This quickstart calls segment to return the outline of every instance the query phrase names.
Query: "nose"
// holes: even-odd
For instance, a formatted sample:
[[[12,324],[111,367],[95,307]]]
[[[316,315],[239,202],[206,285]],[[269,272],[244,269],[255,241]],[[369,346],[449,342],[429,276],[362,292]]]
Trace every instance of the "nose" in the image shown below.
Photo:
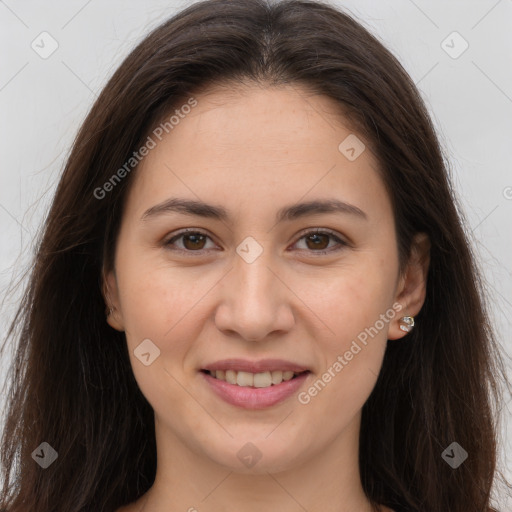
[[[235,335],[249,341],[263,341],[277,335],[281,336],[293,328],[295,321],[291,300],[293,294],[287,286],[284,277],[280,275],[277,265],[272,264],[271,257],[264,252],[250,264],[236,254],[234,258],[233,268],[219,284],[221,297],[215,316],[216,327],[226,335]]]

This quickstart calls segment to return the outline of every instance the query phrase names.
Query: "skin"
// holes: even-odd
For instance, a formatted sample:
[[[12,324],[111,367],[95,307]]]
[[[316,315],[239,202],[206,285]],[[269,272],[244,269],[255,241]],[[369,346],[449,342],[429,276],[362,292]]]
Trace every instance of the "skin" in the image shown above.
[[[371,508],[361,486],[358,462],[358,442],[362,407],[376,383],[387,342],[408,335],[398,328],[401,315],[417,315],[424,301],[429,248],[428,238],[419,234],[413,241],[413,252],[405,273],[399,274],[397,244],[390,199],[377,172],[377,162],[367,147],[355,161],[349,161],[337,146],[351,133],[332,100],[289,85],[277,88],[249,85],[243,87],[215,88],[196,96],[198,105],[151,150],[137,170],[126,203],[116,249],[115,270],[106,274],[104,285],[106,302],[115,309],[107,320],[112,327],[125,332],[135,379],[155,412],[158,465],[155,483],[145,496],[118,511],[258,512],[262,510],[325,512],[369,512]],[[350,348],[352,341],[397,302],[403,307],[306,406],[295,395],[274,406],[255,411],[229,405],[213,393],[199,370],[209,363],[231,357],[250,359],[278,358],[300,363],[312,370],[300,392],[308,388]],[[227,208],[231,218],[228,222],[171,212],[141,221],[144,211],[171,197],[200,200]],[[274,216],[281,207],[308,200],[337,198],[363,209],[368,219],[347,213],[322,213],[276,224]],[[263,253],[250,265],[236,253],[236,247],[249,235],[261,245]],[[335,238],[320,238],[320,249],[331,249],[329,255],[315,255],[319,248],[303,237],[315,228],[329,229],[349,245],[339,245]],[[147,367],[132,352],[147,337],[160,349],[160,356]],[[263,456],[251,469],[243,466],[236,453],[250,441]],[[163,244],[183,228],[197,228],[209,236],[201,241],[183,237],[174,242],[175,251]]]

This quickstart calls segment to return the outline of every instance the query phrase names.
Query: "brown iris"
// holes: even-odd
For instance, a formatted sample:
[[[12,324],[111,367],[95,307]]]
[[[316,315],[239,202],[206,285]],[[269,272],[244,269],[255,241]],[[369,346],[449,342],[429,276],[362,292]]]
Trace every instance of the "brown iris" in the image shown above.
[[[316,233],[310,235],[306,237],[306,243],[313,242],[314,239],[315,241],[313,247],[308,246],[308,248],[313,249],[319,249],[323,250],[326,249],[329,243],[329,235],[325,234],[320,234]],[[319,238],[323,238],[326,242],[326,246],[322,245],[322,242],[318,243]]]
[[[183,244],[186,249],[190,250],[199,249],[199,250],[203,249],[206,236],[202,234],[196,233],[198,234],[186,234],[182,235],[183,239]],[[190,241],[190,244],[187,244],[187,241]]]

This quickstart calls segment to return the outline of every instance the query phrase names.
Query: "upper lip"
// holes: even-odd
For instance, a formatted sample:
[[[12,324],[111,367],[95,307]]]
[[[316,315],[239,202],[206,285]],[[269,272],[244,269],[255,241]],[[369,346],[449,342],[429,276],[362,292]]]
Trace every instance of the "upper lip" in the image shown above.
[[[241,359],[227,359],[223,360],[219,360],[204,367],[202,369],[211,371],[222,370],[226,370],[243,371],[253,373],[260,373],[270,371],[292,371],[296,373],[307,371],[309,371],[308,368],[296,363],[279,359],[265,359],[257,361],[253,361]]]

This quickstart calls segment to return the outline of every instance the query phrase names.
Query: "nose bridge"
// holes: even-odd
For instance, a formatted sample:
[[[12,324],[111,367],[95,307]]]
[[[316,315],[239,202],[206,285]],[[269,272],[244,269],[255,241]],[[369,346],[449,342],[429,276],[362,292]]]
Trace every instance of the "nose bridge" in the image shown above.
[[[270,303],[275,295],[270,293],[271,289],[275,287],[275,276],[269,269],[271,262],[270,250],[266,250],[252,262],[246,261],[242,257],[238,257],[234,264],[234,271],[235,277],[239,290],[238,303],[246,303],[255,307]]]
[[[235,331],[243,338],[253,340],[263,339],[274,330],[284,330],[290,328],[293,317],[286,302],[286,288],[276,276],[271,251],[259,244],[259,250],[254,240],[246,240],[239,245],[228,280],[223,287],[222,303],[216,317],[217,328],[224,330]]]

